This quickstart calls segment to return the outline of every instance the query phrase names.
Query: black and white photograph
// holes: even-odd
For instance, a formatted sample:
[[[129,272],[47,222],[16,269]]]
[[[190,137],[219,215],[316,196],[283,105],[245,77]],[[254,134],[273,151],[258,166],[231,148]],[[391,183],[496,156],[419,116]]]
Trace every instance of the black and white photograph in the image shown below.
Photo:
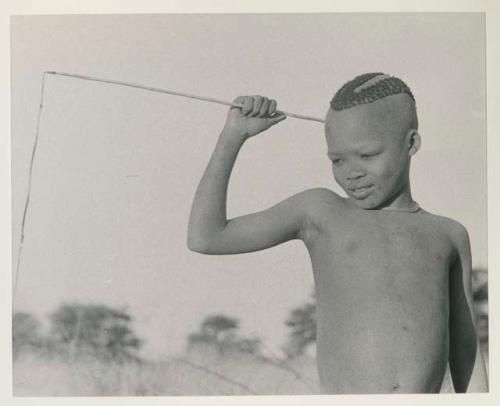
[[[118,13],[104,14],[18,14],[10,16],[12,339],[12,393],[14,397],[97,397],[412,394],[489,393],[489,369],[488,244],[486,14],[482,12]]]

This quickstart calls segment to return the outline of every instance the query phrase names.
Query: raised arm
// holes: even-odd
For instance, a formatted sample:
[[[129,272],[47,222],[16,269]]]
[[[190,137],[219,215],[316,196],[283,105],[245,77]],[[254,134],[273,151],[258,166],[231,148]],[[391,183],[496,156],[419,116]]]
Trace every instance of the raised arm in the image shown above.
[[[450,283],[449,287],[450,299],[450,316],[449,320],[450,342],[449,361],[451,376],[456,393],[473,392],[488,392],[488,386],[486,370],[480,348],[475,326],[475,319],[471,288],[471,254],[469,238],[466,230],[463,226],[459,225],[453,234],[458,253],[450,271]]]
[[[287,117],[278,112],[276,102],[260,96],[237,97],[236,101],[244,103],[245,108],[231,108],[225,125],[195,194],[190,216],[188,234],[188,246],[191,250],[207,254],[232,254],[260,250],[297,237],[304,219],[304,195],[300,194],[281,202],[267,210],[227,220],[226,209],[227,189],[231,173],[240,148],[247,139],[265,130]]]

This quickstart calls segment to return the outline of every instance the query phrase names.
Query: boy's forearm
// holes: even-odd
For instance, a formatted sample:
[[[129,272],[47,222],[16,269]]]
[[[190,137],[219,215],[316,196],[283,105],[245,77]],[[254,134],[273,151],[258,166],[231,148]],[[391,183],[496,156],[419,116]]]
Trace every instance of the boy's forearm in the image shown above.
[[[477,348],[475,361],[472,373],[467,390],[468,393],[479,393],[488,392],[488,379],[487,375],[485,362],[481,352],[478,344]]]
[[[223,229],[227,223],[226,208],[227,190],[230,176],[236,159],[240,149],[244,142],[245,138],[235,133],[224,131],[220,135],[207,167],[201,179],[195,194],[192,206],[188,230],[188,245],[192,250],[203,251],[205,246],[215,234]]]
[[[469,337],[465,332],[462,331],[461,340],[451,340],[450,355],[450,370],[455,392],[460,393],[476,393],[488,391],[488,381],[485,364],[476,335],[471,332]]]

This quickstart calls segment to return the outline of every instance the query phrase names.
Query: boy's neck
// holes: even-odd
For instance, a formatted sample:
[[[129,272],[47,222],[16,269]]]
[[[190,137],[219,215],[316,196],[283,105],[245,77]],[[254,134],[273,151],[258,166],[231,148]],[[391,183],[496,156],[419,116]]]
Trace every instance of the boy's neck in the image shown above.
[[[409,211],[414,211],[418,210],[418,204],[414,200],[412,196],[409,182],[407,182],[404,188],[393,198],[380,207],[381,210]]]

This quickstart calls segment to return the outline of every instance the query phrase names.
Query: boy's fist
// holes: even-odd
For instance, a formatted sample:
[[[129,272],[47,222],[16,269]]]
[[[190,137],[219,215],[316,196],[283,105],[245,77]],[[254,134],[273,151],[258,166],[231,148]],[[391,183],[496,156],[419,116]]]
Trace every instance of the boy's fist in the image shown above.
[[[286,119],[285,115],[277,110],[277,101],[256,94],[255,96],[239,96],[233,102],[243,104],[243,107],[231,107],[229,111],[224,129],[224,131],[246,138],[253,136]]]

